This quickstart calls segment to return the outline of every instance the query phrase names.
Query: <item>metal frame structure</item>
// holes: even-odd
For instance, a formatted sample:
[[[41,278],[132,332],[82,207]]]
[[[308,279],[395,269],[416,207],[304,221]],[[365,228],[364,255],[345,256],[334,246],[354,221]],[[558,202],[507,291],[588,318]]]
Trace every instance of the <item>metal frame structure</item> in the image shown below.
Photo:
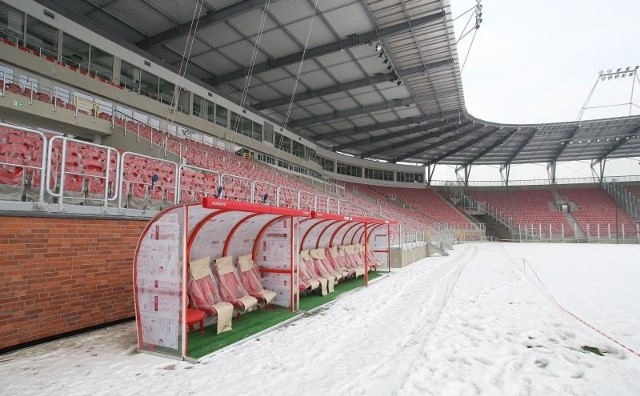
[[[238,103],[244,95],[253,110],[281,125],[285,123],[300,136],[309,137],[328,149],[359,157],[393,162],[402,161],[431,167],[437,163],[467,168],[472,165],[498,165],[508,181],[510,165],[535,162],[549,164],[549,177],[555,180],[555,165],[561,161],[589,160],[603,167],[607,159],[640,156],[639,116],[540,124],[501,124],[482,120],[467,113],[464,101],[456,43],[449,0],[406,1],[396,0],[388,2],[342,0],[316,6],[313,0],[293,2],[282,0],[268,2],[262,1],[204,2],[200,13],[191,25],[194,3],[190,0],[160,3],[147,0],[115,0],[101,3],[91,0],[36,0],[42,4],[84,25],[172,70],[181,63],[188,35],[193,39],[186,77]],[[457,125],[466,123],[481,125],[478,135],[499,128],[484,139],[456,139]],[[260,34],[262,38],[253,65],[249,57]],[[440,151],[434,150],[436,135],[448,142]],[[308,46],[300,39],[308,34],[311,18],[315,19]],[[251,68],[251,85],[244,91],[245,76]],[[266,22],[261,33],[257,27],[263,14]],[[304,51],[305,55],[300,75],[296,73]],[[608,71],[598,78],[610,78]],[[137,18],[143,12],[145,19]]]

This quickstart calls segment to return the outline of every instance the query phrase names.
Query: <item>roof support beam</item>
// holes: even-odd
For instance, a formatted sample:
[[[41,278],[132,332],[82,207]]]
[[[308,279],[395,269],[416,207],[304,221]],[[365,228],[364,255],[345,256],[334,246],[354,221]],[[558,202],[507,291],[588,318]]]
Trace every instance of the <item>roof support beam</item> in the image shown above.
[[[467,166],[472,164],[479,159],[494,149],[498,146],[502,144],[512,136],[517,130],[517,128],[514,128],[504,136],[489,146],[487,147],[477,154],[470,160],[461,166]]]
[[[456,116],[460,116],[460,112],[456,111],[449,111],[451,112],[427,115],[415,117],[409,117],[396,120],[347,129],[332,132],[323,134],[316,134],[312,137],[318,141],[327,140],[342,136],[352,136],[389,128],[413,124],[418,124],[425,122],[436,120],[443,120],[449,117]]]
[[[471,124],[471,122],[467,120],[461,123],[456,122],[455,124],[446,127],[440,131],[424,135],[419,136],[415,138],[404,141],[379,148],[371,150],[361,154],[363,158],[389,151],[395,150],[395,149],[406,146],[410,146],[414,144],[420,143],[433,138],[441,136]]]
[[[328,95],[385,82],[390,81],[394,78],[394,73],[387,73],[335,85],[315,90],[310,90],[304,93],[294,96],[294,102],[302,101],[316,97]],[[395,74],[401,77],[422,73],[430,69],[452,64],[452,58],[446,60],[434,62],[428,64],[410,68],[396,72]],[[257,110],[261,110],[289,104],[291,100],[291,96],[284,96],[282,97],[257,103],[251,106]]]
[[[443,98],[457,94],[457,90],[449,90],[438,94],[433,94],[416,97],[411,97],[400,99],[395,99],[379,103],[333,112],[296,120],[293,120],[287,125],[293,128],[301,126],[314,124],[331,120],[348,117],[354,115],[373,112],[411,105],[417,102],[432,100],[436,98]]]
[[[394,25],[360,34],[354,34],[342,39],[312,48],[308,48],[305,53],[305,60],[311,59],[342,50],[358,46],[396,34],[443,19],[445,15],[443,9],[437,12],[423,17],[410,20]],[[253,74],[261,73],[273,69],[282,67],[300,62],[302,58],[303,52],[299,52],[254,65]],[[218,85],[225,82],[245,77],[248,72],[249,68],[244,68],[221,75],[208,82],[213,85]]]
[[[464,137],[484,127],[483,123],[473,127],[468,130],[450,136],[440,141],[425,147],[421,147],[410,152],[404,154],[399,157],[394,158],[395,162],[404,160],[413,156],[439,147]],[[467,125],[458,125],[458,128],[454,129],[456,130],[461,128]],[[429,161],[428,164],[433,164],[438,161]]]
[[[534,128],[532,131],[525,139],[509,158],[500,168],[501,171],[507,166],[511,165],[512,162],[515,158],[524,148],[531,140],[535,134],[537,132],[538,128]],[[508,177],[507,179],[507,184],[508,182]]]
[[[496,131],[499,130],[499,127],[494,127],[489,131],[483,134],[478,137],[467,142],[444,153],[440,155],[434,159],[429,161],[428,164],[433,164],[438,162],[441,160],[459,152],[468,148],[476,144],[485,139],[491,135]],[[477,130],[482,129],[483,125],[479,126],[466,132],[462,135],[467,135]],[[463,137],[460,135],[456,137]]]
[[[353,141],[348,143],[342,144],[334,147],[334,151],[343,151],[343,150],[359,146],[364,144],[373,143],[386,140],[410,135],[415,133],[424,132],[428,132],[429,130],[447,125],[447,121],[443,120],[435,123],[413,127],[399,131],[386,134]]]
[[[626,143],[630,136],[640,132],[640,125],[637,126],[628,131],[625,135],[618,140],[601,156],[595,160],[599,162],[605,159],[625,143]]]
[[[198,18],[194,25],[200,30],[215,24],[226,21],[234,17],[263,6],[266,0],[244,0],[214,12],[208,12]],[[191,27],[191,21],[168,30],[158,33],[136,43],[139,48],[146,49],[153,46],[188,35]]]
[[[565,143],[566,144],[561,144],[560,147],[552,160],[552,162],[557,162],[560,156],[564,151],[566,148],[567,144]],[[572,140],[577,133],[580,128],[580,124],[577,124],[566,139],[568,142],[568,140]]]

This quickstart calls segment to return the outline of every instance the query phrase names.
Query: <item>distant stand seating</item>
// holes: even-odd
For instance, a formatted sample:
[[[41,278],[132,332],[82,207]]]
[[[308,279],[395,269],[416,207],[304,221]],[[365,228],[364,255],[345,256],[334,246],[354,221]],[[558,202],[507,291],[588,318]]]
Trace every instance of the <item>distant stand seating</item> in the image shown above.
[[[559,210],[555,210],[554,205],[556,198],[551,187],[546,188],[516,189],[512,188],[492,189],[485,189],[475,188],[465,190],[468,195],[478,201],[498,210],[503,220],[511,224],[513,230],[518,231],[518,225],[524,228],[533,227],[535,234],[549,235],[549,226],[553,235],[560,237],[563,231],[565,236],[572,236],[574,233],[571,225],[563,213]]]
[[[472,222],[461,213],[446,202],[436,193],[430,189],[422,188],[416,189],[412,188],[388,187],[349,182],[345,182],[348,191],[354,192],[354,196],[362,195],[369,198],[371,202],[377,202],[383,207],[393,210],[400,215],[404,222],[416,222],[420,224],[440,224],[465,228],[474,226]]]
[[[558,191],[562,195],[569,201],[573,201],[577,206],[572,212],[572,214],[586,235],[587,231],[591,237],[608,237],[609,233],[612,235],[622,235],[622,226],[624,224],[625,236],[636,235],[636,224],[627,214],[623,209],[616,209],[616,204],[606,191],[599,187],[583,187],[581,188],[559,188]],[[616,224],[618,228],[618,232],[616,232]]]

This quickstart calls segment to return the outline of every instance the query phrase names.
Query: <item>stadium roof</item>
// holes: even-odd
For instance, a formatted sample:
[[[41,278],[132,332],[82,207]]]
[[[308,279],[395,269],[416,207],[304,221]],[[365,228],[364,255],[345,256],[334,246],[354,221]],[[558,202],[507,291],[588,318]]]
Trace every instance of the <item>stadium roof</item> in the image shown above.
[[[640,116],[563,123],[508,125],[479,120],[466,112],[449,0],[321,0],[240,0],[36,0],[42,4],[116,41],[178,69],[183,56],[191,28],[196,27],[195,40],[186,52],[189,56],[188,75],[240,104],[249,68],[253,67],[246,98],[246,104],[282,125],[289,112],[287,127],[329,149],[365,158],[418,163],[429,165],[437,163],[461,165],[480,164],[499,164],[505,166],[518,163],[594,160],[640,156]],[[252,66],[254,47],[261,31],[260,43]],[[299,63],[304,53],[302,69]]]

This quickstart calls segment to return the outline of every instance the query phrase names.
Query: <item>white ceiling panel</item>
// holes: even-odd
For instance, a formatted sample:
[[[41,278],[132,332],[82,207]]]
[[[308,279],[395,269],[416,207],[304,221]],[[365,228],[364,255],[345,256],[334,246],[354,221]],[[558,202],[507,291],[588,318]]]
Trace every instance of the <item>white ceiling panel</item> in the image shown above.
[[[339,37],[346,37],[351,34],[358,34],[375,30],[369,19],[365,10],[360,2],[356,2],[356,3],[327,12],[324,15],[329,22],[334,31],[338,34]]]
[[[282,30],[275,30],[263,34],[260,43],[261,48],[262,48],[274,58],[278,58],[293,53],[299,52],[301,49],[296,41],[293,40],[287,33]]]

